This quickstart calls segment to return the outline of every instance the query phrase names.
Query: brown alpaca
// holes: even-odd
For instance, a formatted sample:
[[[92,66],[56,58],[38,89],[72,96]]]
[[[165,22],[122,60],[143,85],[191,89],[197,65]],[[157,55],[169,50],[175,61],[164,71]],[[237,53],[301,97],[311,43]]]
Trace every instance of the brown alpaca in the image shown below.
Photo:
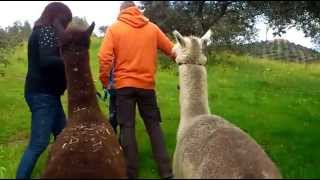
[[[89,63],[89,55],[88,51],[90,44],[90,36],[94,28],[94,23],[86,30],[74,29],[68,29],[63,35],[61,39],[62,47],[62,54],[64,61],[66,70],[68,93],[68,116],[69,120],[66,127],[58,137],[56,141],[52,146],[48,163],[42,178],[126,178],[126,169],[124,157],[122,149],[119,144],[116,136],[111,126],[106,120],[99,107],[96,96],[96,91],[91,74]]]

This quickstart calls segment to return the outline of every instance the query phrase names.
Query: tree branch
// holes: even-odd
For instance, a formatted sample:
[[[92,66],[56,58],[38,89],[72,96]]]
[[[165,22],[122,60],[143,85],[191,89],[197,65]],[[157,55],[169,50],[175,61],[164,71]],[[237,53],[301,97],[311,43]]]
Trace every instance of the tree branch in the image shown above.
[[[196,17],[201,18],[203,17],[203,10],[205,2],[206,1],[195,1],[199,3],[198,5],[197,14],[196,12]]]
[[[233,3],[229,1],[224,1],[223,2],[222,1],[220,6],[219,10],[220,8],[219,12],[220,11],[218,15],[211,21],[212,25],[217,24],[220,19],[226,14],[228,6]]]
[[[209,28],[218,23],[221,18],[227,13],[227,9],[232,2],[230,1],[222,1],[224,2],[219,2],[219,7],[220,5],[217,15],[213,18],[208,18],[210,19],[202,17],[201,20],[202,29],[205,31],[207,31]]]

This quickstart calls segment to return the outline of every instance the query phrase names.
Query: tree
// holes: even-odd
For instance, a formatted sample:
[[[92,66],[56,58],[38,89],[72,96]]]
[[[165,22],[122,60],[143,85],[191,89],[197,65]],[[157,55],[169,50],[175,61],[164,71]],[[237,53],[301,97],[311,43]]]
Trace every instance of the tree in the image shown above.
[[[24,40],[27,40],[29,37],[32,31],[32,29],[30,23],[27,21],[25,21],[21,29],[21,35]]]
[[[72,27],[76,27],[84,29],[86,29],[89,25],[85,17],[81,17],[75,16],[72,18],[72,21],[69,26]]]
[[[141,1],[145,9],[145,14],[152,21],[159,25],[162,30],[167,33],[171,32],[175,29],[184,34],[185,35],[193,35],[202,36],[208,29],[212,28],[212,39],[213,37],[216,44],[227,44],[238,43],[246,41],[250,41],[255,38],[256,30],[254,27],[255,21],[256,11],[247,5],[249,4],[244,1],[170,1],[152,1],[154,2]]]
[[[12,48],[23,42],[25,40],[27,40],[31,33],[32,29],[30,23],[27,21],[26,20],[23,24],[19,21],[15,21],[12,26],[9,26],[5,28],[5,35],[4,35],[8,44],[7,46]]]
[[[23,24],[19,21],[15,21],[12,26],[9,26],[4,29],[0,28],[0,64],[4,64],[5,66],[9,64],[8,57],[14,52],[16,47],[21,44],[23,43],[23,41],[27,40],[31,32],[32,31],[31,26],[27,20]]]
[[[104,34],[106,30],[108,27],[109,26],[100,26],[98,29],[101,34]]]
[[[0,67],[3,64],[5,67],[8,63],[7,56],[6,57],[7,53],[7,50],[9,42],[8,35],[7,37],[7,33],[4,29],[0,28]],[[0,73],[3,77],[3,72]]]
[[[269,27],[275,31],[274,35],[280,36],[285,33],[287,28],[294,27],[303,31],[306,37],[311,37],[316,44],[320,45],[320,1],[149,1],[141,1],[145,9],[145,14],[152,21],[159,25],[164,32],[169,33],[176,29],[185,35],[193,35],[202,36],[207,29],[211,28],[213,33],[212,36],[214,43],[222,45],[248,42],[255,39],[256,30],[254,27],[257,15],[266,17]]]
[[[0,48],[5,48],[7,46],[8,40],[7,34],[5,30],[1,28],[0,29]]]
[[[303,31],[306,37],[311,37],[314,43],[320,45],[320,2],[318,1],[257,1],[250,1],[249,4],[250,6],[258,11],[265,16],[269,24],[275,32],[274,35],[278,35],[280,36],[285,33],[286,33],[286,29],[291,27],[295,27],[299,30]]]

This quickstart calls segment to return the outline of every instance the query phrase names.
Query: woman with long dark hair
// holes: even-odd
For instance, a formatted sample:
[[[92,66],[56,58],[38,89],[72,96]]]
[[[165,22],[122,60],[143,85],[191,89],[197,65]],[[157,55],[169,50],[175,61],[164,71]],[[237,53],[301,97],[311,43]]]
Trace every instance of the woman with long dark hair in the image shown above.
[[[65,114],[61,102],[61,97],[66,89],[66,81],[63,61],[60,56],[59,39],[60,35],[72,20],[72,14],[70,9],[65,4],[56,2],[47,5],[42,13],[41,17],[35,22],[33,30],[29,38],[28,45],[28,70],[25,83],[25,99],[31,112],[31,131],[30,140],[19,165],[16,176],[18,178],[30,178],[34,167],[39,157],[49,144],[51,133],[55,139],[65,126],[66,122]]]

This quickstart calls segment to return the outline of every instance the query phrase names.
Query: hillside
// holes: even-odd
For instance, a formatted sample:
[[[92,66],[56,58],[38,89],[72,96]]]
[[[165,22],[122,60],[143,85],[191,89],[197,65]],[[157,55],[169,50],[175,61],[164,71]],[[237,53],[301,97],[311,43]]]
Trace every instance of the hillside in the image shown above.
[[[267,41],[257,42],[249,44],[243,45],[240,48],[241,51],[253,56],[273,59],[298,62],[307,63],[315,61],[320,60],[320,53],[316,51],[288,41],[289,40],[281,39],[276,39],[272,41]]]
[[[257,59],[246,56],[238,56],[226,53],[218,53],[208,58],[208,93],[211,112],[224,117],[250,134],[265,150],[278,166],[284,178],[320,178],[320,130],[320,90],[320,64],[314,63],[310,64],[288,63],[277,61],[271,61],[267,59]],[[21,47],[10,60],[11,64],[5,69],[6,77],[0,77],[0,124],[0,178],[15,178],[15,173],[24,149],[27,144],[30,130],[30,112],[24,100],[23,89],[26,70],[26,47]],[[179,121],[179,93],[177,89],[178,79],[176,65],[164,58],[160,58],[160,62],[169,63],[169,68],[158,70],[156,90],[158,102],[162,117],[162,124],[166,142],[170,155],[173,156],[176,140],[176,133]],[[151,151],[151,146],[144,126],[137,112],[137,123],[136,132],[139,149],[140,178],[159,178]],[[92,73],[98,89],[101,93],[101,86],[98,80],[98,68],[97,53],[100,41],[95,39],[92,44],[90,53]],[[33,178],[38,178],[44,168],[47,152],[41,156],[33,174]],[[106,104],[100,101],[100,106],[106,114]],[[63,96],[63,103],[66,108],[66,96]],[[168,66],[158,66],[159,68]]]

